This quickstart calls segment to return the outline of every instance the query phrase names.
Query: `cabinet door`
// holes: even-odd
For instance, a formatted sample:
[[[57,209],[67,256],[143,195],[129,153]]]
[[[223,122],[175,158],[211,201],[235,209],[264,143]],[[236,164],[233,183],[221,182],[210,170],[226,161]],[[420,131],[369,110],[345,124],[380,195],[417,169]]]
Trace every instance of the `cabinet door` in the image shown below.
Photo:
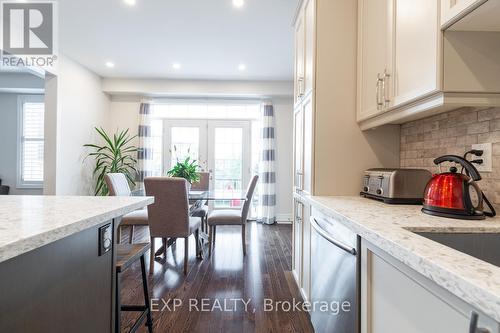
[[[314,73],[315,39],[315,0],[307,0],[304,5],[305,29],[305,50],[304,85],[304,94],[307,95],[313,88]]]
[[[383,111],[384,104],[382,100],[381,83],[380,79],[389,66],[390,62],[391,33],[392,4],[392,0],[358,0],[358,81],[357,114],[357,120],[363,120],[379,113]]]
[[[305,66],[305,30],[304,13],[302,9],[297,18],[295,25],[295,82],[294,86],[295,96],[295,101],[298,102],[304,94]]]
[[[299,191],[303,190],[303,173],[304,175],[303,169],[304,135],[304,113],[301,105],[299,105],[294,114],[294,189]]]
[[[302,242],[303,240],[302,249],[303,253],[302,262],[302,282],[301,284],[302,294],[304,298],[304,301],[310,301],[311,283],[311,274],[313,273],[311,270],[311,227],[310,220],[311,210],[311,206],[307,204],[303,204],[303,224],[302,228],[303,234]]]
[[[303,128],[303,159],[302,163],[303,167],[302,183],[303,187],[303,191],[308,194],[312,194],[313,188],[312,189],[313,179],[313,101],[312,96],[310,96],[303,101],[302,105],[303,119],[304,123]]]
[[[302,203],[298,200],[294,200],[294,211],[293,234],[293,247],[292,270],[293,274],[300,289],[302,286],[302,270],[303,248],[302,249],[303,241],[303,213],[304,207]]]
[[[394,332],[417,333],[431,332],[450,333],[469,333],[470,314],[474,309],[465,303],[408,267],[392,258],[378,249],[372,248],[363,241],[362,246],[361,261],[361,333],[381,333]],[[498,325],[490,318],[480,314],[479,326],[488,328],[489,332],[498,332]]]
[[[395,10],[394,47],[394,64],[395,72],[388,71],[389,79],[386,81],[394,83],[394,89],[386,89],[386,99],[390,100],[389,106],[397,106],[423,96],[438,89],[438,44],[440,40],[440,31],[438,23],[438,0],[427,0],[416,2],[412,0],[396,0]]]
[[[476,5],[480,3],[485,2],[484,0],[441,0],[441,26],[445,27],[455,22],[459,18],[473,9]]]

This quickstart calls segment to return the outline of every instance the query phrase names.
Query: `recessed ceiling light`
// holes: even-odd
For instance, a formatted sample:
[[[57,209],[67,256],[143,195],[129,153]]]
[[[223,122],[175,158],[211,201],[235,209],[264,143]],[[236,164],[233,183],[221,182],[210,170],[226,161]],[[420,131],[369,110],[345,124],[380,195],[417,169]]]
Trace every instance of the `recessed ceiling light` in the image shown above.
[[[110,68],[114,68],[115,66],[115,65],[113,62],[109,62],[109,61],[105,63],[106,67]]]
[[[244,3],[244,0],[232,0],[232,2],[235,7],[239,8],[243,7]]]
[[[136,0],[123,0],[126,4],[132,6],[136,4]]]
[[[181,64],[176,62],[175,61],[172,65],[172,68],[175,69],[179,69],[181,68]]]
[[[241,71],[245,71],[246,69],[246,65],[245,64],[241,64],[238,66],[238,70]]]

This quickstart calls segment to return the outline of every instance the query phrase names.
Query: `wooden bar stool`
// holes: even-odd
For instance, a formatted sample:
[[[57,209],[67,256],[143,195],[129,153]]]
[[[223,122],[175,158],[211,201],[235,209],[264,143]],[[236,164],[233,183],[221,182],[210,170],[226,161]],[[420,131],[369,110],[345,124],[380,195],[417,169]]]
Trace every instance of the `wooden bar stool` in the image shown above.
[[[139,243],[137,244],[117,244],[116,247],[117,251],[116,270],[115,314],[115,332],[120,332],[120,323],[121,311],[136,311],[141,312],[141,314],[132,327],[129,332],[135,332],[144,320],[146,317],[146,325],[150,333],[153,333],[152,325],[152,321],[149,296],[147,282],[147,276],[145,266],[145,254],[150,248],[150,243]],[[121,305],[120,300],[120,274],[140,258],[144,299],[144,305]]]

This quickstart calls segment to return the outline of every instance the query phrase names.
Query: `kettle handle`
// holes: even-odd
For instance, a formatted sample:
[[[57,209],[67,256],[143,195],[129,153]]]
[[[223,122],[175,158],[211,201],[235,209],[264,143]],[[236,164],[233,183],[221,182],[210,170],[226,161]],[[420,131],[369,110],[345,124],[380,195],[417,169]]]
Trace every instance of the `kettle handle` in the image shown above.
[[[446,155],[439,157],[434,160],[434,164],[438,165],[442,163],[447,161],[450,162],[454,162],[459,164],[465,168],[471,177],[474,181],[478,181],[481,180],[481,177],[474,165],[465,159],[459,156],[455,155]]]

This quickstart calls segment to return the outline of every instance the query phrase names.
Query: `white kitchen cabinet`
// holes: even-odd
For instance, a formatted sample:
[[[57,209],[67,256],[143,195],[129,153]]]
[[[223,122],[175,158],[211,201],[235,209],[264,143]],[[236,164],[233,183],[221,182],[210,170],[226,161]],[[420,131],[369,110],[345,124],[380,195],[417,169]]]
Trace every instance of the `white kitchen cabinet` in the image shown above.
[[[304,114],[303,109],[300,103],[294,112],[294,162],[294,188],[297,193],[303,190],[304,170],[303,172],[304,166]]]
[[[438,2],[434,0],[429,0],[418,2],[411,0],[358,0],[358,95],[357,116],[358,122],[385,112],[391,108],[404,104],[438,89],[438,48],[439,44],[438,31]]]
[[[304,57],[304,96],[306,96],[312,91],[314,83],[314,73],[315,63],[314,58],[315,54],[314,50],[315,46],[315,0],[308,0],[304,2],[304,6],[303,13],[304,11],[305,28]]]
[[[305,85],[304,87],[305,73],[305,19],[304,15],[299,15],[296,22],[295,27],[295,70],[294,99],[295,103],[298,103],[302,97],[304,93]]]
[[[295,103],[299,103],[304,97],[308,95],[313,88],[314,72],[314,48],[315,42],[314,38],[315,20],[315,0],[305,0],[302,4],[298,13],[295,24],[295,82],[294,87]]]
[[[392,41],[391,36],[392,32],[393,0],[358,0],[358,75],[357,82],[358,86],[357,109],[357,120],[362,120],[382,112],[386,106],[385,100],[382,94],[382,84],[386,83],[388,78],[384,76],[392,67],[390,59]]]
[[[479,313],[479,327],[487,328],[489,333],[499,333],[498,323],[473,308],[447,291],[395,259],[365,240],[362,239],[361,259],[361,333],[381,333],[394,332],[417,333],[437,332],[444,333],[468,333],[472,311]]]
[[[389,107],[395,107],[424,96],[435,91],[439,88],[439,75],[438,70],[439,54],[438,49],[440,40],[439,35],[438,0],[428,0],[416,2],[412,0],[395,0],[394,23],[393,57],[394,71],[388,70],[386,76],[391,75],[386,80],[389,84],[384,84],[386,100],[389,100]]]
[[[389,124],[399,124],[464,107],[491,107],[500,105],[500,82],[497,77],[500,73],[500,65],[497,60],[500,56],[499,38],[500,30],[498,15],[500,9],[499,0],[426,0],[417,2],[412,0],[392,0],[371,2],[367,0],[358,0],[359,7],[358,18],[358,91],[357,120],[362,130],[370,129]],[[446,31],[442,31],[443,18],[440,14],[450,17],[445,25]],[[381,74],[384,50],[388,50],[385,54],[385,68]],[[381,35],[383,30],[387,30],[385,37]],[[370,8],[379,2],[378,8]]]
[[[309,217],[310,219],[311,210],[310,206],[306,201],[296,198],[294,202],[293,242],[292,271],[302,296],[305,301],[308,301],[310,296],[311,280],[311,227]]]
[[[295,198],[294,203],[294,208],[293,231],[293,245],[292,268],[292,272],[300,289],[302,285],[302,273],[303,251],[303,232],[304,204]]]

